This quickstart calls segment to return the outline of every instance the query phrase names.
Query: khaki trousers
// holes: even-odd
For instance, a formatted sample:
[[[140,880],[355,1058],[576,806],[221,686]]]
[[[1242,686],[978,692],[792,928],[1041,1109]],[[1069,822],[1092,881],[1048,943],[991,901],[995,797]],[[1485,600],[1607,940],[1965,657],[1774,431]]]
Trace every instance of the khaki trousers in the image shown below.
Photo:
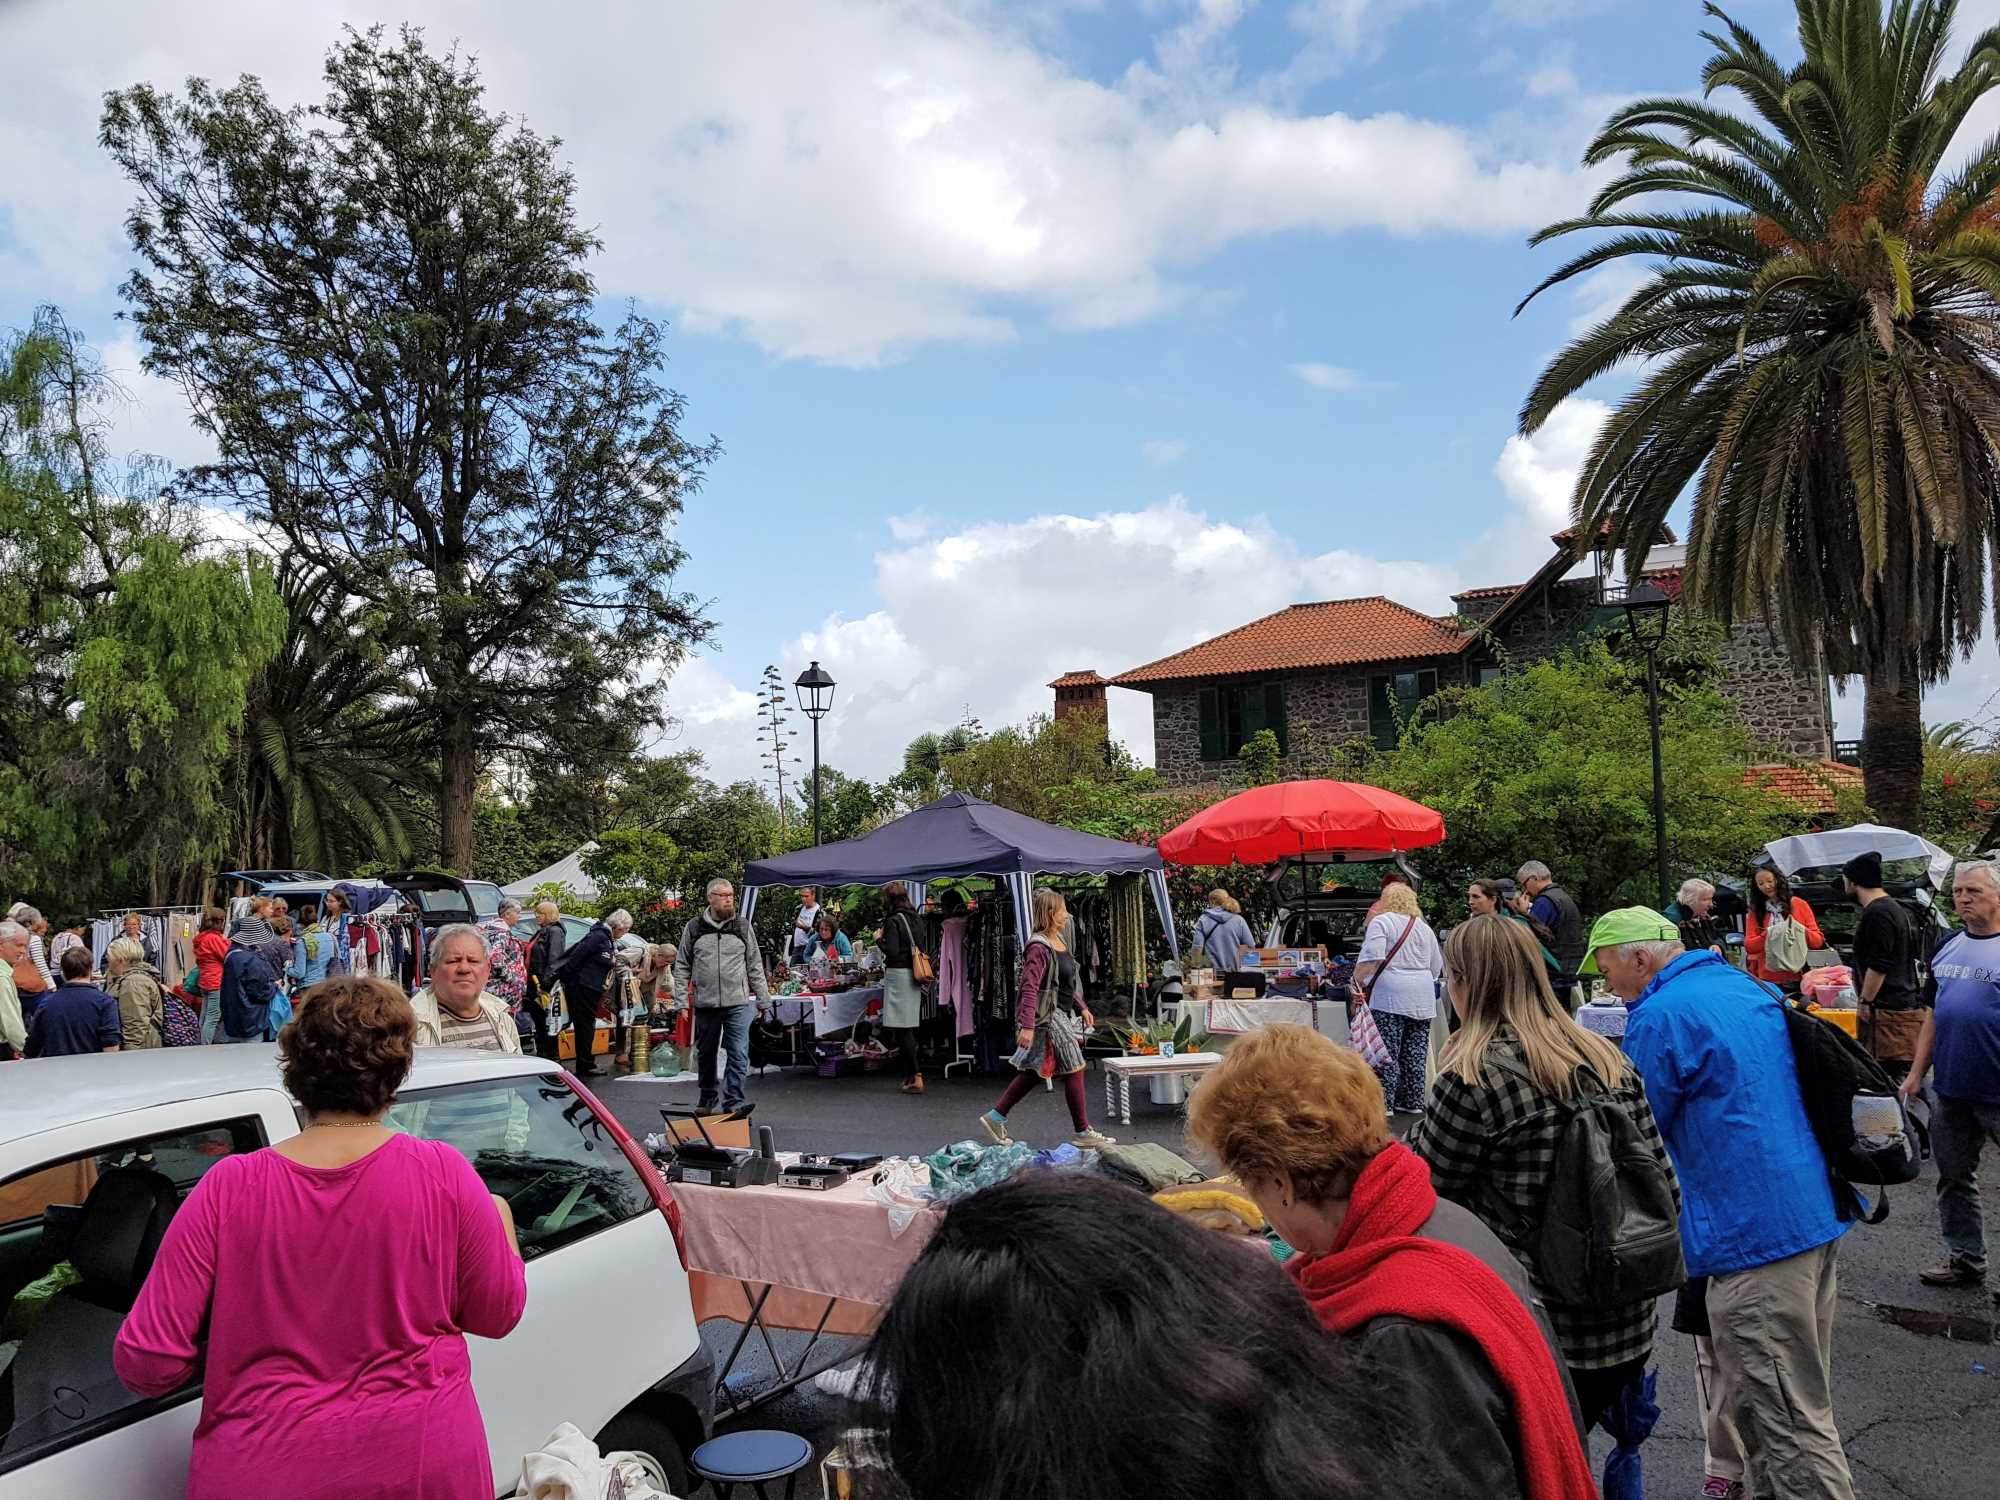
[[[1715,1396],[1721,1408],[1733,1416],[1743,1452],[1745,1487],[1752,1495],[1790,1500],[1853,1500],[1853,1485],[1832,1411],[1831,1377],[1833,1324],[1837,1297],[1839,1239],[1817,1248],[1768,1265],[1710,1278],[1707,1303],[1716,1368]]]

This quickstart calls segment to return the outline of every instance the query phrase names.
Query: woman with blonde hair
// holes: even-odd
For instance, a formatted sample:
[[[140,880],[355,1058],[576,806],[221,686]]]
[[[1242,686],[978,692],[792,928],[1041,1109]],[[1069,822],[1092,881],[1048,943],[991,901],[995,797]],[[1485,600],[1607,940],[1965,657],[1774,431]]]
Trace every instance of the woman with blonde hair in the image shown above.
[[[1013,1060],[1018,1071],[994,1108],[981,1116],[981,1124],[997,1143],[1011,1143],[1006,1124],[1008,1114],[1040,1081],[1061,1074],[1078,1146],[1113,1145],[1112,1139],[1093,1129],[1088,1122],[1081,1044],[1095,1020],[1083,1001],[1080,971],[1062,936],[1068,920],[1066,900],[1059,892],[1039,887],[1033,895],[1033,934],[1023,955],[1017,1009],[1017,1050]]]
[[[1239,967],[1239,950],[1255,946],[1254,936],[1241,914],[1240,904],[1225,888],[1217,887],[1209,893],[1207,906],[1194,928],[1194,947],[1206,955],[1212,968],[1218,973],[1236,972]]]
[[[1579,1027],[1555,995],[1539,946],[1529,929],[1498,915],[1481,915],[1456,928],[1446,950],[1447,994],[1462,1024],[1446,1048],[1424,1117],[1410,1136],[1410,1146],[1429,1163],[1436,1191],[1479,1215],[1526,1266],[1549,1313],[1587,1424],[1596,1421],[1625,1386],[1643,1375],[1652,1344],[1656,1297],[1609,1305],[1586,1305],[1558,1299],[1536,1266],[1540,1226],[1571,1101],[1604,1096],[1628,1117],[1637,1137],[1653,1155],[1674,1202],[1661,1208],[1669,1223],[1678,1213],[1680,1193],[1638,1073],[1614,1044]]]
[[[1357,1361],[1415,1381],[1377,1420],[1397,1432],[1448,1434],[1438,1447],[1459,1484],[1449,1492],[1529,1500],[1572,1500],[1597,1493],[1559,1357],[1522,1267],[1478,1217],[1434,1191],[1425,1164],[1386,1129],[1382,1090],[1370,1068],[1352,1051],[1301,1025],[1271,1025],[1244,1035],[1190,1097],[1188,1135],[1238,1180],[1294,1254],[1285,1266],[1323,1326],[1347,1345]]]
[[[1407,883],[1397,882],[1383,887],[1379,912],[1369,923],[1357,958],[1354,979],[1374,1017],[1389,1057],[1379,1071],[1390,1110],[1410,1113],[1422,1110],[1430,1035],[1437,1012],[1436,984],[1443,968],[1442,952],[1435,934],[1421,914],[1415,891]]]

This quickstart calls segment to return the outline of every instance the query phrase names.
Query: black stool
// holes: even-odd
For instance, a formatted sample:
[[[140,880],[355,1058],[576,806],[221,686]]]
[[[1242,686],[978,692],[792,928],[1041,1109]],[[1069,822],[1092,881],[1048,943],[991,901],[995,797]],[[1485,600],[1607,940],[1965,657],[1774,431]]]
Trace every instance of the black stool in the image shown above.
[[[793,1500],[797,1474],[812,1462],[813,1446],[800,1435],[774,1430],[751,1430],[720,1436],[699,1447],[690,1459],[694,1475],[710,1483],[718,1500],[729,1500],[737,1485],[750,1485],[760,1500],[772,1500],[765,1484],[781,1478],[786,1479],[785,1500]]]

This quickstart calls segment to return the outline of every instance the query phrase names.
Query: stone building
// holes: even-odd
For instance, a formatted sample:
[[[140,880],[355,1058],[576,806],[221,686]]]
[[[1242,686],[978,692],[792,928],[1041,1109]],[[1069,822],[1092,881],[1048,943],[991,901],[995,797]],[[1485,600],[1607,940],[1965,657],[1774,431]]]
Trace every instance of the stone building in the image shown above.
[[[1357,743],[1393,746],[1401,723],[1444,686],[1485,681],[1512,663],[1550,655],[1591,632],[1623,622],[1611,556],[1601,548],[1576,561],[1573,533],[1561,533],[1549,561],[1524,583],[1455,594],[1455,614],[1435,617],[1380,596],[1295,605],[1109,679],[1109,684],[1146,692],[1153,697],[1155,766],[1168,785],[1191,785],[1222,780],[1235,770],[1241,744],[1266,727],[1277,736],[1284,775],[1321,773],[1342,748]],[[1720,689],[1761,746],[1777,754],[1822,762],[1832,756],[1832,700],[1825,672],[1799,672],[1763,625],[1747,622],[1732,630],[1722,649]],[[1685,550],[1669,544],[1653,550],[1643,577],[1678,596]],[[1057,679],[1057,713],[1064,712],[1064,692],[1095,692],[1101,706],[1104,680],[1091,671]]]

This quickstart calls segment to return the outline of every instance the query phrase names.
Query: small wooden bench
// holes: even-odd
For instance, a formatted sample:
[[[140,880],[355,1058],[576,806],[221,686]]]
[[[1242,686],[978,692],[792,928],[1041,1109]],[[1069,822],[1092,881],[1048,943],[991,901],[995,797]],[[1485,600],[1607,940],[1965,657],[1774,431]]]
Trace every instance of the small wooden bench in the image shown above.
[[[1220,1053],[1197,1052],[1170,1056],[1128,1056],[1105,1058],[1101,1064],[1105,1077],[1107,1115],[1125,1125],[1131,1125],[1131,1082],[1134,1077],[1185,1076],[1192,1082],[1224,1061]]]

